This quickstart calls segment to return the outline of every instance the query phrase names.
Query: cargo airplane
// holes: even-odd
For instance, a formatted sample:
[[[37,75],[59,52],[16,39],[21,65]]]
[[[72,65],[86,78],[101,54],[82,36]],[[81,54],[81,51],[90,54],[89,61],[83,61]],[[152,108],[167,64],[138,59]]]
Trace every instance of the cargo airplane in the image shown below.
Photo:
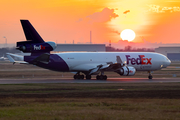
[[[107,76],[103,73],[106,71],[112,71],[117,73],[122,76],[131,76],[135,75],[136,71],[148,71],[149,73],[148,79],[152,79],[151,71],[159,70],[163,68],[165,68],[170,65],[171,61],[165,56],[161,54],[157,53],[149,52],[80,52],[58,53],[50,53],[50,51],[53,51],[56,47],[56,43],[52,42],[45,42],[31,24],[28,20],[20,20],[24,31],[25,36],[27,40],[28,41],[23,41],[17,42],[17,44],[16,48],[21,51],[25,53],[31,53],[31,55],[26,56],[20,56],[15,54],[7,53],[7,56],[11,62],[16,63],[28,64],[32,64],[46,69],[63,72],[71,72],[75,73],[74,78],[75,79],[84,79],[84,77],[87,79],[91,79],[91,75],[96,75],[96,79],[101,80],[106,80]],[[19,57],[20,61],[15,61],[12,57],[12,56],[17,57]]]

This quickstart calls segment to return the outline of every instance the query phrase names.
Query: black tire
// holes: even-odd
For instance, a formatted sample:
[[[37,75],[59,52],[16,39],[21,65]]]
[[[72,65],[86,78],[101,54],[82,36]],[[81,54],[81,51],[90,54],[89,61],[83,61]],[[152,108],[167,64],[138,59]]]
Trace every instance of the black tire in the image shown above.
[[[154,77],[152,76],[148,76],[149,79],[152,79]]]
[[[91,75],[86,75],[86,79],[91,79]]]
[[[103,80],[104,76],[102,75],[100,75],[99,80]]]
[[[105,74],[103,77],[103,80],[107,80],[107,76]]]
[[[97,80],[100,80],[100,76],[98,74],[96,77]]]
[[[80,79],[84,79],[84,75],[80,75]]]
[[[74,75],[74,79],[77,79],[77,75]]]
[[[81,76],[79,75],[77,75],[77,79],[81,79]]]

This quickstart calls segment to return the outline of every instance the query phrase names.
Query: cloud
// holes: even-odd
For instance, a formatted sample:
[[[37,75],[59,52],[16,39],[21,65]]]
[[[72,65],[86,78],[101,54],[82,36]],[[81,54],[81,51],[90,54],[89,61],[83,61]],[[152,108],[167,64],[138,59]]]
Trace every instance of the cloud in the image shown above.
[[[80,19],[76,21],[79,22],[83,21],[83,18],[78,18]]]
[[[88,41],[89,43],[90,30],[92,33],[92,42],[95,43],[102,43],[111,39],[113,42],[113,40],[112,36],[117,35],[119,36],[120,34],[120,32],[119,32],[111,26],[108,22],[115,18],[119,16],[115,13],[114,14],[114,9],[104,8],[103,10],[99,12],[95,12],[92,14],[86,15],[86,17],[80,18],[76,20],[76,26],[73,26],[74,30],[75,28],[74,32],[76,32],[73,39],[77,41],[78,41],[86,43],[83,41]]]
[[[111,30],[111,33],[116,33],[114,34],[120,35],[120,32],[116,30]]]
[[[118,16],[115,12],[114,14],[114,9],[104,8],[101,12],[97,12],[92,14],[92,15],[87,16],[87,18],[90,18],[90,21],[93,22],[105,22],[109,21],[113,18],[119,17]]]
[[[163,13],[170,12],[168,13],[176,12],[180,12],[180,7],[178,6],[170,6],[172,7],[164,6],[156,5],[150,4],[149,6],[148,4],[149,10],[150,12],[159,13]]]
[[[124,14],[126,14],[131,11],[129,10],[127,10],[122,13]]]

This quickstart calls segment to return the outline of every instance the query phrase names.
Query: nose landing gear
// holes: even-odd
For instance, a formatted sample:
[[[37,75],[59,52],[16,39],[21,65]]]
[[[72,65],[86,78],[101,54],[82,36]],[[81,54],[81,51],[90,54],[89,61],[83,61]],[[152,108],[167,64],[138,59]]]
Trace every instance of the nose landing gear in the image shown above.
[[[148,71],[149,75],[148,78],[151,79],[153,78],[152,73],[151,75],[151,71]]]

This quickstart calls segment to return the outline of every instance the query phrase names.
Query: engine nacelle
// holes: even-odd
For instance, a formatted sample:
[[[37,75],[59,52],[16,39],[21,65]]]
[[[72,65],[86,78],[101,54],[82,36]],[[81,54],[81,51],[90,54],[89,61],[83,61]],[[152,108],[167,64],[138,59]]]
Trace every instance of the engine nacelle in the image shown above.
[[[56,43],[52,42],[48,42],[38,43],[34,43],[31,41],[24,41],[22,42],[17,42],[17,49],[18,49],[23,52],[28,53],[30,52],[31,53],[47,52],[53,51],[56,47]]]
[[[119,70],[116,72],[122,76],[133,76],[135,74],[136,70],[134,67],[129,66],[125,66],[123,67]]]

